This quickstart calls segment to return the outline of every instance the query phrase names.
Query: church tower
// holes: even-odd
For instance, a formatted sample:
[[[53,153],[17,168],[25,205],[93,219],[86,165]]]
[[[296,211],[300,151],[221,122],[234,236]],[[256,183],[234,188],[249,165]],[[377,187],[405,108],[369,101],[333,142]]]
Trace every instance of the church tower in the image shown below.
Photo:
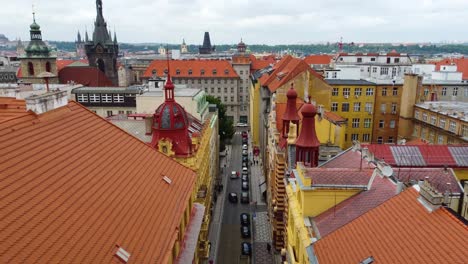
[[[114,41],[107,28],[107,24],[104,19],[102,9],[102,0],[96,0],[97,17],[94,26],[93,38],[90,41],[86,35],[85,50],[90,66],[96,67],[100,70],[112,81],[113,85],[118,86],[117,58],[118,56],[118,45],[116,35],[114,35]]]
[[[80,33],[78,30],[77,37],[77,38],[75,42],[76,48],[76,57],[83,58],[86,56],[85,49],[85,43],[82,38]]]
[[[56,64],[56,56],[51,55],[51,49],[43,42],[40,27],[35,20],[35,14],[33,11],[33,22],[30,26],[30,41],[22,57],[20,55],[22,80],[26,82],[40,84],[45,83],[45,79],[52,84],[58,83],[57,69]]]
[[[203,45],[199,47],[199,54],[210,54],[214,52],[215,50],[215,46],[212,46],[211,43],[209,32],[205,32],[204,36]]]
[[[188,46],[185,41],[185,40],[184,38],[180,49],[181,53],[188,53]]]

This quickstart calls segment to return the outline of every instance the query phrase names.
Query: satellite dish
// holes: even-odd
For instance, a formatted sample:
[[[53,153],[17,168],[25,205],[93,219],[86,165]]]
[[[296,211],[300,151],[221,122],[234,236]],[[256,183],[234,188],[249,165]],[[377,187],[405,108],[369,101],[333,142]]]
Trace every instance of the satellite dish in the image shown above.
[[[393,175],[393,169],[389,166],[384,166],[381,170],[382,174],[387,177],[389,177]]]

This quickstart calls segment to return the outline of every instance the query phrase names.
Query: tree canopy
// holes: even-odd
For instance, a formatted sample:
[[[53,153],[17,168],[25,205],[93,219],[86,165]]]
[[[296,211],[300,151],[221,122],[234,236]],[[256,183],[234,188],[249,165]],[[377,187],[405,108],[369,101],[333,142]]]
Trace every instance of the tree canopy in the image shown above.
[[[221,101],[219,98],[209,95],[207,95],[206,100],[211,104],[216,104],[218,109],[219,126],[220,144],[221,142],[220,150],[223,151],[225,146],[226,140],[230,140],[234,134],[234,130],[233,121],[232,119],[226,117],[226,107]]]

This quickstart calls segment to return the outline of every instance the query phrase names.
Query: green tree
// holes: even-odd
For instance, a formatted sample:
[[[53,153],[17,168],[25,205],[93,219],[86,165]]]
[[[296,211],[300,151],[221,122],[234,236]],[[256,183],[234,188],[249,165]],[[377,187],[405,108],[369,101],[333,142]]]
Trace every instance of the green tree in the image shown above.
[[[232,119],[226,117],[226,107],[221,101],[219,98],[209,95],[207,95],[206,100],[211,104],[216,104],[218,109],[219,126],[220,144],[220,151],[223,151],[225,149],[225,145],[227,141],[231,139],[235,132]]]

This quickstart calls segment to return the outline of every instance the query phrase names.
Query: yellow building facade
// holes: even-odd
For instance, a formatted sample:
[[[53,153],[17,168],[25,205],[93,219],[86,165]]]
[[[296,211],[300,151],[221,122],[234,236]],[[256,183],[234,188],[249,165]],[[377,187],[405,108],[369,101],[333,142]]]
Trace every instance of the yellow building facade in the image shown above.
[[[250,113],[250,134],[253,146],[259,146],[260,142],[260,135],[259,137],[260,129],[260,106],[262,101],[260,92],[261,86],[260,82],[252,80],[250,86],[249,109]]]
[[[344,148],[348,148],[352,146],[352,142],[356,140],[362,142],[372,142],[373,125],[374,121],[373,117],[375,100],[376,84],[362,80],[340,80],[330,79],[326,81],[332,86],[330,111],[346,119],[347,119],[347,126],[344,138]]]

